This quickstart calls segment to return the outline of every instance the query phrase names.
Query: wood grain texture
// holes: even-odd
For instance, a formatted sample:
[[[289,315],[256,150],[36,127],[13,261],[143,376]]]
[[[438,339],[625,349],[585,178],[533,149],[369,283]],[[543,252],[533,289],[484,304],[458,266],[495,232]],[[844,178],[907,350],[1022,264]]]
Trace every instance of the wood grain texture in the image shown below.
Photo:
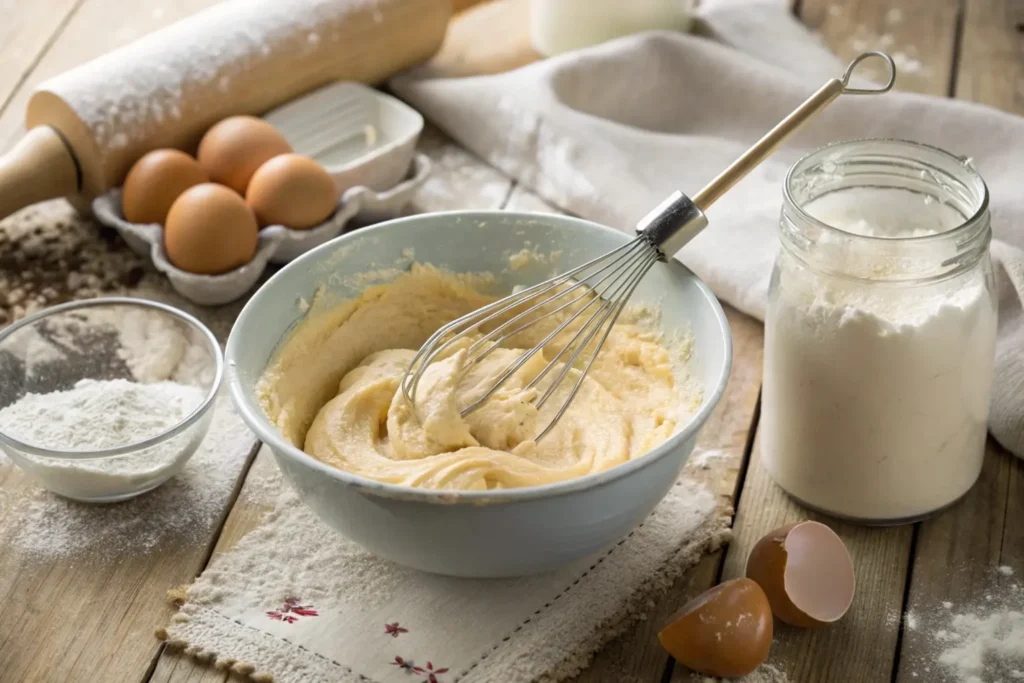
[[[913,562],[907,612],[915,616],[916,628],[905,628],[898,669],[898,683],[921,680],[922,675],[944,681],[935,660],[941,648],[934,640],[934,632],[948,626],[949,613],[941,603],[952,602],[954,614],[978,609],[983,615],[987,610],[985,595],[1004,597],[1010,580],[996,571],[1001,565],[1010,567],[1019,583],[1024,575],[1024,464],[989,438],[981,478],[962,501],[944,513],[921,524]],[[1024,4],[1010,0],[972,0],[966,4],[960,60],[955,85],[955,97],[975,101],[1024,115],[1024,35],[1016,28],[1024,19]]]
[[[849,59],[866,50],[883,50],[892,54],[897,66],[897,89],[939,95],[947,95],[956,38],[956,29],[959,0],[804,0],[801,4],[800,17],[811,29],[820,34],[830,48],[842,58]],[[882,68],[872,60],[863,65],[864,75],[883,78]]]
[[[6,617],[0,622],[0,677],[1,682],[102,681],[142,680],[150,668],[159,647],[152,632],[174,613],[164,598],[167,588],[187,582],[200,570],[209,552],[209,540],[221,523],[218,517],[207,531],[185,538],[168,537],[150,552],[138,553],[104,552],[76,552],[39,558],[21,550],[15,539],[19,528],[11,522],[0,526],[0,609]],[[15,504],[38,488],[7,460],[0,464],[0,478],[6,503],[2,516],[10,522]]]
[[[125,558],[113,555],[83,561],[74,557],[42,561],[26,556],[11,545],[15,529],[9,524],[0,524],[0,606],[6,618],[0,623],[0,681],[139,681],[147,675],[159,645],[151,633],[173,613],[163,597],[168,587],[188,581],[200,570],[209,550],[209,537],[186,543],[168,542],[144,556]],[[31,88],[40,81],[208,5],[215,0],[157,0],[145,3],[126,3],[114,0],[86,0],[78,4],[53,0],[18,2],[17,12],[4,10],[0,28],[0,56],[5,68],[0,69],[0,150],[7,150],[21,135],[24,106]],[[32,493],[37,487],[7,460],[0,464],[0,482],[5,500],[14,501]],[[216,317],[216,312],[207,311],[203,318]],[[6,20],[13,14],[18,18],[13,23]]]
[[[914,533],[910,526],[893,529],[873,529],[838,523],[800,508],[773,483],[761,464],[756,443],[738,503],[733,542],[728,549],[722,580],[742,576],[751,546],[765,533],[786,523],[811,518],[827,522],[844,538],[854,559],[860,589],[851,611],[839,624],[825,629],[807,630],[795,629],[776,622],[776,638],[769,661],[783,671],[791,681],[803,683],[887,683],[892,678],[900,634],[900,618]],[[957,0],[901,0],[893,3],[887,0],[803,0],[800,17],[822,36],[832,50],[849,59],[865,49],[884,49],[894,54],[903,67],[896,85],[902,89],[943,95],[948,91],[956,36]],[[703,680],[680,667],[676,667],[673,683]]]
[[[286,486],[268,447],[262,446],[249,470],[235,504],[232,508],[218,537],[211,557],[227,552],[247,533],[258,526],[265,514],[272,509],[277,490],[282,486]],[[209,663],[199,662],[192,657],[165,647],[161,652],[149,683],[220,683],[236,680],[246,680],[242,677],[217,670]]]
[[[149,32],[213,4],[217,0],[155,0],[144,2],[126,2],[122,0],[84,0],[60,33],[59,38],[52,43],[29,74],[6,101],[0,112],[0,152],[7,151],[22,134],[25,107],[32,89],[42,81],[136,39]],[[32,5],[33,0],[24,4]]]
[[[531,45],[529,33],[529,0],[493,0],[472,6],[458,16],[450,23],[445,41],[440,50],[424,67],[437,76],[458,77],[500,73],[531,63],[541,58]]]
[[[750,549],[764,534],[782,525],[806,519],[816,519],[829,525],[842,537],[853,557],[859,589],[851,611],[837,624],[823,629],[795,629],[776,621],[776,634],[769,661],[785,671],[790,680],[802,683],[886,683],[890,681],[899,632],[899,616],[905,587],[913,530],[912,526],[878,529],[840,523],[809,511],[796,504],[773,482],[761,463],[759,442],[754,445],[734,525],[734,538],[728,550],[722,580],[745,575],[745,565]]]
[[[1017,114],[1024,114],[1024,4],[1018,0],[970,0],[966,4],[959,64],[955,90],[955,97],[983,103]]]
[[[943,647],[935,641],[935,631],[949,627],[950,611],[943,608],[942,602],[952,602],[954,613],[979,610],[982,614],[987,611],[985,595],[1004,597],[1009,581],[996,570],[1004,564],[1020,573],[1024,571],[1024,533],[1024,506],[1021,502],[1024,478],[1022,463],[990,440],[981,477],[964,499],[945,512],[920,524],[914,557],[906,613],[913,616],[913,629],[904,621],[903,638],[898,665],[898,683],[918,681],[927,668],[936,681],[946,681],[935,659]]]
[[[17,0],[6,0],[0,3],[0,16],[4,17],[0,25],[0,110],[25,76],[29,73],[41,55],[60,32],[62,27],[83,0],[40,0],[33,2],[24,2]]]

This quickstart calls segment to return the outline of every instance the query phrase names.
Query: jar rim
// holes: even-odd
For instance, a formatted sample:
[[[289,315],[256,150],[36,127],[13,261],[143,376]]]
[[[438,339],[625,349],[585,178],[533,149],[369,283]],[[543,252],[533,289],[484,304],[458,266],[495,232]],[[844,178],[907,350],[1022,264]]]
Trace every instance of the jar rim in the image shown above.
[[[803,156],[790,166],[783,183],[783,196],[785,204],[794,210],[800,220],[805,221],[820,229],[848,238],[853,238],[870,243],[903,243],[926,244],[931,241],[946,240],[965,232],[982,220],[988,211],[990,194],[988,187],[981,175],[969,162],[969,157],[955,155],[948,151],[933,145],[900,138],[857,138],[855,139],[836,141],[817,148]],[[794,197],[792,188],[797,171],[802,169],[811,159],[842,148],[853,148],[870,143],[881,143],[891,145],[895,148],[923,150],[941,156],[958,163],[977,183],[980,188],[980,200],[974,212],[956,227],[929,235],[894,237],[865,235],[846,231],[820,220],[808,212]],[[894,154],[892,158],[900,158]]]

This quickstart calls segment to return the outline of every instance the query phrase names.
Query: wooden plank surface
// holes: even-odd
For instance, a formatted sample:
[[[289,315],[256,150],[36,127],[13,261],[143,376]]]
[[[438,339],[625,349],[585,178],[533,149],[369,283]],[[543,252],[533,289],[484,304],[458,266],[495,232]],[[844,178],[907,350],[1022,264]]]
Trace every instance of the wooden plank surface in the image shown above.
[[[759,443],[755,443],[743,489],[740,495],[734,527],[734,538],[728,550],[723,579],[743,576],[747,557],[751,548],[765,533],[785,524],[806,519],[816,519],[829,525],[842,537],[853,557],[859,589],[851,611],[838,624],[822,629],[799,629],[786,626],[777,621],[774,643],[769,661],[786,674],[790,680],[802,683],[886,683],[890,681],[899,633],[899,622],[913,533],[912,526],[878,529],[838,523],[826,517],[811,513],[794,502],[773,482],[763,467],[759,455]]]
[[[851,613],[838,628],[810,632],[780,627],[772,659],[791,681],[921,681],[933,653],[927,629],[914,630],[900,620],[904,598],[911,614],[924,613],[939,599],[965,605],[998,580],[997,566],[1007,565],[1024,574],[1024,466],[990,443],[982,480],[961,505],[918,527],[915,546],[913,528],[874,530],[832,524],[852,548],[862,589]],[[165,621],[170,608],[162,604],[164,590],[199,572],[206,549],[190,548],[160,556],[160,566],[30,567],[9,554],[0,534],[0,609],[19,629],[32,628],[32,643],[16,638],[11,627],[0,626],[0,680],[142,680],[159,646],[150,632]],[[1016,28],[1024,19],[1022,5],[1015,0],[802,0],[800,16],[844,58],[873,47],[891,51],[901,67],[900,89],[973,99],[1014,112],[1024,112],[1024,41]],[[45,78],[214,2],[210,0],[166,0],[130,4],[120,0],[37,0],[23,10],[30,19],[0,28],[0,151],[12,145],[20,133],[24,104],[31,87]],[[651,617],[604,650],[579,681],[659,681],[667,659],[656,643],[656,632],[666,614],[719,579],[740,574],[748,550],[762,532],[791,519],[811,517],[785,498],[761,469],[755,447],[738,506],[736,539],[726,554],[707,557],[676,586]],[[429,128],[420,147],[434,160],[435,174],[415,202],[414,211],[505,207],[516,210],[551,211],[551,207]],[[760,378],[760,325],[730,310],[737,360],[727,395],[702,434],[701,447],[720,450],[724,467],[714,486],[729,501],[744,472],[743,457],[754,415]],[[224,552],[263,517],[276,468],[270,455],[260,452],[217,540],[216,552]],[[163,653],[150,681],[210,683],[230,677],[177,654]],[[511,38],[486,61],[492,70],[508,68],[529,53]],[[6,495],[26,487],[20,474],[7,463],[0,467],[0,485]],[[453,46],[449,63],[457,70],[471,60]],[[702,681],[676,666],[673,681]],[[959,565],[968,569],[958,574],[946,570]],[[93,614],[96,605],[112,605]]]
[[[776,622],[776,636],[769,661],[791,680],[801,683],[887,683],[892,680],[901,634],[901,614],[915,531],[911,525],[893,529],[874,529],[838,523],[807,511],[789,499],[772,481],[760,463],[759,444],[755,443],[738,503],[733,540],[728,549],[722,579],[742,576],[750,549],[765,533],[783,524],[804,519],[820,519],[837,531],[847,544],[854,559],[860,590],[849,614],[837,625],[824,629],[795,629]],[[897,83],[900,89],[943,95],[950,87],[957,28],[956,0],[842,0],[803,0],[799,15],[842,57],[849,58],[866,49],[883,49],[921,62],[912,69],[905,68]],[[703,680],[678,666],[671,679],[676,683]]]
[[[32,2],[22,2],[18,0],[0,0],[0,16],[4,17],[0,25],[0,111],[17,86],[33,68],[40,57],[51,43],[60,33],[63,27],[83,0],[40,0]]]
[[[532,46],[529,36],[529,0],[497,0],[470,7],[452,21],[442,48],[427,64],[426,68],[438,76],[457,77],[501,73],[528,64],[541,58]]]
[[[0,110],[0,152],[7,150],[20,138],[23,128],[25,106],[34,87],[44,80],[127,43],[145,34],[215,3],[217,0],[148,0],[144,2],[126,2],[122,0],[83,0],[61,32],[59,38],[51,44],[28,75],[12,93],[0,100],[6,103]],[[27,6],[35,4],[37,0],[27,0],[23,3]],[[21,10],[22,2],[15,0]]]
[[[960,0],[804,0],[800,5],[800,18],[813,30],[820,34],[831,50],[844,59],[851,59],[865,50],[883,50],[892,54],[898,70],[897,87],[902,90],[945,96],[949,91],[950,75],[957,38],[956,29]],[[881,78],[883,67],[872,60],[863,65],[865,75]]]
[[[958,69],[956,73],[955,94],[957,98],[980,102],[1017,114],[1024,113],[1024,3],[1019,0],[970,0],[966,5]]]
[[[922,679],[940,681],[953,680],[949,673],[934,662],[943,648],[934,635],[948,626],[951,615],[974,612],[983,617],[1012,594],[1010,586],[1024,582],[1024,464],[989,438],[981,479],[961,503],[939,516],[921,523],[916,545],[907,608],[913,628],[905,628],[899,661],[897,682],[908,683]],[[973,0],[967,3],[954,93],[957,98],[977,101],[1018,114],[1024,114],[1024,33],[1020,28],[1024,19],[1024,4],[1010,0]],[[1024,596],[1017,596],[1017,610],[1024,606]],[[1007,567],[1013,574],[1006,577],[998,568]]]
[[[2,517],[8,522],[0,531],[0,608],[6,616],[0,624],[0,681],[141,680],[152,665],[157,648],[151,631],[172,613],[161,596],[168,586],[187,581],[200,569],[209,552],[210,536],[196,535],[176,542],[170,537],[151,552],[136,555],[68,553],[56,559],[41,560],[20,549],[14,540],[17,530],[9,507]],[[27,93],[40,80],[77,64],[206,5],[214,0],[165,0],[143,3],[95,0],[78,1],[36,0],[17,4],[17,13],[4,4],[0,26],[0,129],[0,151],[9,147],[20,134]],[[6,459],[0,465],[0,485],[5,503],[16,506],[36,496],[39,489]],[[206,310],[202,316],[212,323],[217,311]],[[213,325],[223,333],[225,325]]]
[[[699,434],[697,448],[687,466],[687,474],[696,480],[702,481],[718,494],[722,505],[731,508],[748,450],[750,436],[755,424],[762,369],[763,326],[748,316],[726,307],[734,344],[733,368],[725,394]],[[722,551],[709,555],[680,579],[644,620],[599,653],[590,668],[578,678],[578,683],[644,683],[661,680],[670,659],[657,640],[657,633],[672,614],[687,602],[716,584]]]

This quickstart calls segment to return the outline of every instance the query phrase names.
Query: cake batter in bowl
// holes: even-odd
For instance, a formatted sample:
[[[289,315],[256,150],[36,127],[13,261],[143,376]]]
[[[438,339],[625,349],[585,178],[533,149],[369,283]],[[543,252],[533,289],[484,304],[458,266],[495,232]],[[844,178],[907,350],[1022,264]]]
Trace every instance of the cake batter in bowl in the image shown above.
[[[475,366],[455,392],[462,352],[440,362],[415,409],[396,394],[398,381],[415,349],[440,325],[518,286],[533,283],[624,243],[629,236],[582,220],[549,215],[496,212],[454,212],[401,219],[348,234],[301,257],[273,277],[246,305],[228,341],[229,385],[244,418],[273,451],[283,472],[305,501],[331,526],[376,554],[419,569],[456,576],[516,576],[547,570],[607,548],[637,526],[671,487],[695,443],[697,432],[724,390],[730,362],[730,339],[724,313],[706,286],[677,261],[655,266],[633,297],[634,310],[619,322],[580,394],[557,428],[539,442],[532,441],[537,423],[543,424],[515,380],[478,412],[459,418],[459,398],[508,362],[504,349],[492,355],[495,364]],[[538,256],[524,265],[516,259],[526,248]]]

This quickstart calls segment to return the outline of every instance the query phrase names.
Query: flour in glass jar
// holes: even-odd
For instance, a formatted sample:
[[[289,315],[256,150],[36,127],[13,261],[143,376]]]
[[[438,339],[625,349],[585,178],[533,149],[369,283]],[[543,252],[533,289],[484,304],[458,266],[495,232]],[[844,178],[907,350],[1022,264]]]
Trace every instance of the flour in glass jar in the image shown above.
[[[971,272],[943,281],[926,283],[916,289],[891,287],[886,277],[922,269],[943,256],[921,255],[920,245],[901,253],[905,240],[890,240],[884,259],[877,254],[836,249],[832,262],[845,276],[815,273],[787,254],[780,257],[777,294],[769,303],[766,331],[762,459],[773,478],[800,501],[833,514],[861,520],[894,521],[927,514],[961,497],[977,479],[982,463],[994,357],[996,311],[983,277]],[[851,234],[872,237],[920,237],[942,234],[964,221],[952,207],[932,203],[926,212],[918,195],[873,190],[871,201],[855,201],[856,190],[826,195],[805,208],[820,221]],[[898,226],[898,233],[879,233],[880,225]],[[819,236],[818,248],[828,248],[826,237]],[[937,253],[948,246],[936,240]]]

